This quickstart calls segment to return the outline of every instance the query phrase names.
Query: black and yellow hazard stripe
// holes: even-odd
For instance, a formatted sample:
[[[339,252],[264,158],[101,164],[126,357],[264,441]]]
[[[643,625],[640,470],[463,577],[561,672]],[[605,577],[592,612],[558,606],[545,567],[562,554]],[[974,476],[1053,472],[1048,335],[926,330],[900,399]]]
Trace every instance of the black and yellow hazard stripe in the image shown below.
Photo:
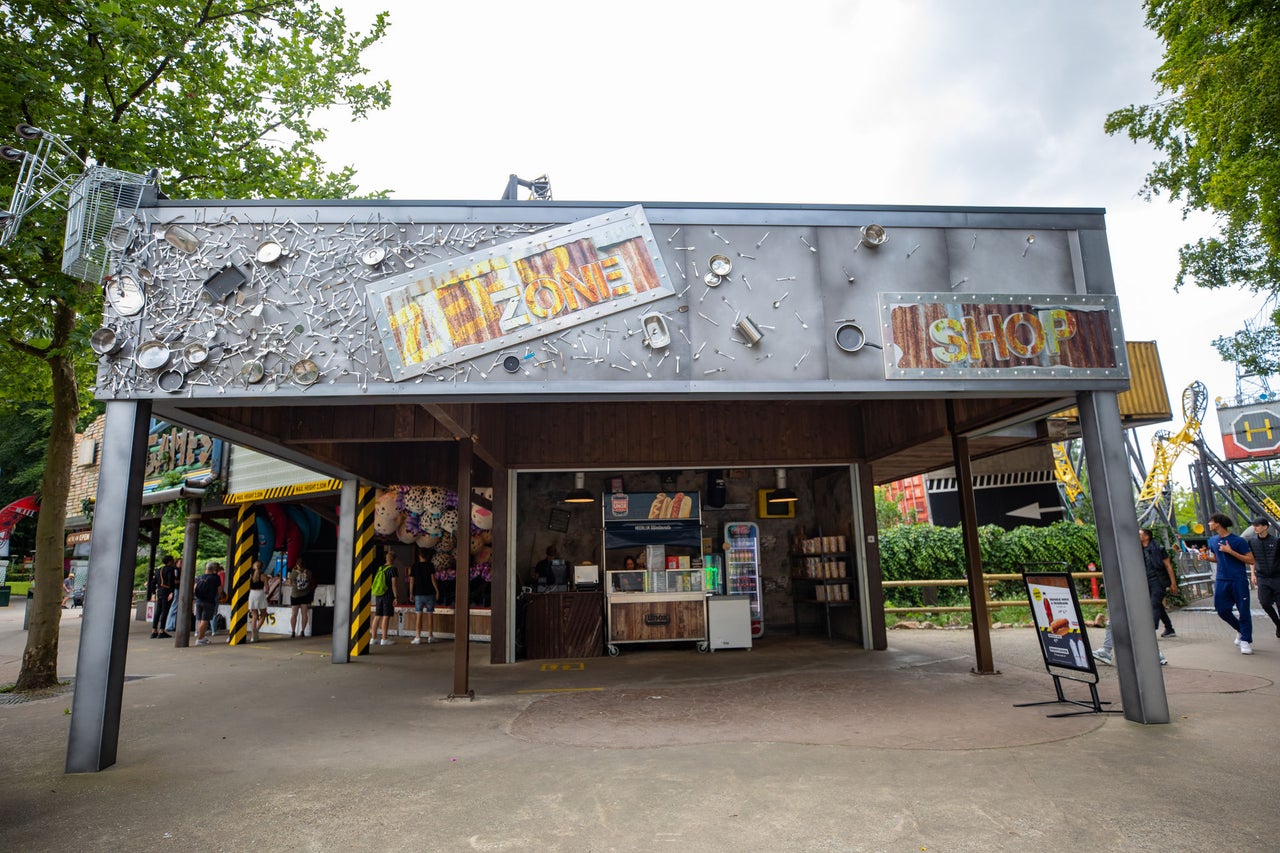
[[[256,518],[252,505],[244,504],[238,507],[234,536],[233,561],[228,575],[230,579],[228,595],[231,610],[230,629],[230,645],[238,645],[245,642],[248,628],[248,613],[249,581],[257,543],[256,530]]]
[[[222,501],[225,505],[264,502],[268,502],[290,497],[311,496],[341,491],[342,481],[338,478],[318,481],[229,493],[223,496]]]
[[[358,487],[356,503],[352,590],[352,606],[350,624],[350,639],[349,652],[353,657],[367,653],[370,641],[372,612],[371,603],[371,588],[374,566],[374,515],[376,491],[372,487]]]

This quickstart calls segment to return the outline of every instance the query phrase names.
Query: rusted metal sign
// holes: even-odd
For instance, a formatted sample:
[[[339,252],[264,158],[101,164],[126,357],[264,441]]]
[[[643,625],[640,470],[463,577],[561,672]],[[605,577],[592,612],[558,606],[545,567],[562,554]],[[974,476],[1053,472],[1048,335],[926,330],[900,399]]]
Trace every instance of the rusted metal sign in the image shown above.
[[[378,282],[367,289],[369,302],[394,379],[402,380],[487,353],[504,351],[518,359],[533,355],[531,342],[667,296],[676,295],[641,207],[634,206],[525,237]]]
[[[1093,377],[1127,377],[1128,366],[1120,332],[1117,299],[1110,295],[1076,296],[1014,296],[994,294],[886,293],[880,296],[886,379],[955,377],[1043,379]]]

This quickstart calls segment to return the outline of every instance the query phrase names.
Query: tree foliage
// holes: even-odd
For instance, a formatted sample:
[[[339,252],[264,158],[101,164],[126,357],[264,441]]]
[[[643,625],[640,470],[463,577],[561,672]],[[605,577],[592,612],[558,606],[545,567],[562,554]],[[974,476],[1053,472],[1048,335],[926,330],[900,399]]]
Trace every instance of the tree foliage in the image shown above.
[[[354,121],[389,104],[389,84],[363,82],[362,53],[384,35],[388,17],[378,13],[365,33],[349,29],[343,13],[312,0],[243,3],[214,0],[135,0],[129,3],[81,0],[0,3],[0,119],[30,124],[63,138],[84,159],[140,175],[157,168],[162,190],[171,197],[345,197],[354,191],[352,167],[329,171],[314,150],[326,133],[310,119],[317,110],[344,106]],[[48,402],[51,416],[36,542],[37,594],[18,688],[35,689],[55,682],[63,528],[75,429],[94,366],[85,345],[101,314],[102,287],[63,275],[60,270],[65,213],[53,204],[32,210],[14,240],[0,254],[0,399]],[[63,174],[75,174],[80,167],[74,161],[51,164]],[[15,169],[0,171],[7,183],[18,175]]]
[[[1126,132],[1131,139],[1149,141],[1164,157],[1147,176],[1143,189],[1148,198],[1163,193],[1182,201],[1184,212],[1209,211],[1216,216],[1220,231],[1181,248],[1178,287],[1189,281],[1206,288],[1241,287],[1269,296],[1270,322],[1214,341],[1222,356],[1265,375],[1280,367],[1280,162],[1280,6],[1268,0],[1146,0],[1146,23],[1165,43],[1164,60],[1153,75],[1161,97],[1155,103],[1129,106],[1109,114],[1105,126],[1108,133]]]

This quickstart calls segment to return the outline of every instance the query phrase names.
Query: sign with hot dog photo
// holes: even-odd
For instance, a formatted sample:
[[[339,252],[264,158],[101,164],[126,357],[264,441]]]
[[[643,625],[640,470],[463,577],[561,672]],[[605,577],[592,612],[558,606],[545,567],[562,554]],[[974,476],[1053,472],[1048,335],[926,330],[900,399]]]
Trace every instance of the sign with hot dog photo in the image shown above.
[[[697,522],[700,518],[700,500],[698,492],[674,492],[638,493],[614,494],[606,507],[606,521],[688,521]]]
[[[1069,573],[1061,572],[1028,572],[1023,575],[1045,665],[1052,673],[1056,668],[1097,675],[1087,635],[1083,629],[1084,622],[1076,592]]]

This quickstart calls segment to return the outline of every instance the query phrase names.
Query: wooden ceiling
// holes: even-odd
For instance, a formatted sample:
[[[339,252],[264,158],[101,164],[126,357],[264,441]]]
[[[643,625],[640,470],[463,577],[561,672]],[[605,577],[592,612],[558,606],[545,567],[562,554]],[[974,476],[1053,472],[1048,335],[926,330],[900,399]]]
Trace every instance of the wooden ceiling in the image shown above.
[[[471,440],[482,469],[629,469],[653,467],[694,467],[805,466],[871,462],[876,483],[883,483],[953,464],[947,401],[936,399],[838,399],[809,401],[754,399],[737,401],[687,401],[511,402],[476,404],[424,404],[420,403],[203,408],[156,413],[284,458],[310,460],[323,470],[340,471],[370,483],[448,482],[457,477],[457,441]],[[950,412],[959,433],[969,434],[974,459],[1048,439],[1042,430],[982,434],[1000,425],[1034,418],[1062,401],[1045,398],[953,399]],[[490,475],[477,470],[477,485],[486,485]]]

